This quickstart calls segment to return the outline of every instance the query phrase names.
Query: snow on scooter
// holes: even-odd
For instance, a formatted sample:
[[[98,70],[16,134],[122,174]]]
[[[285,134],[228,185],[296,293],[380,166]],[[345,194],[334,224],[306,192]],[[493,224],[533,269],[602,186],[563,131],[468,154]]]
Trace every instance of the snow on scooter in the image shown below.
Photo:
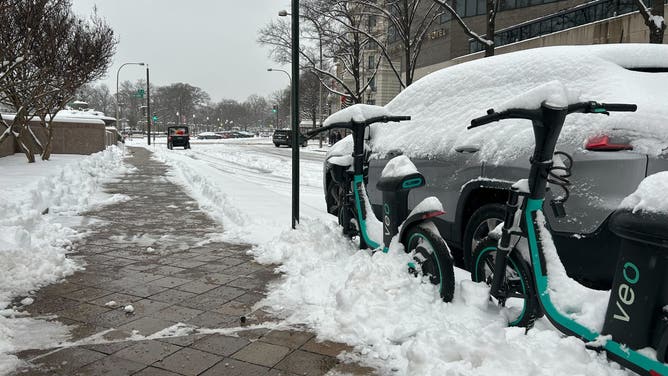
[[[382,192],[382,204],[383,216],[382,220],[377,219],[368,200],[363,171],[365,167],[365,130],[371,124],[381,122],[396,122],[410,120],[410,116],[396,116],[389,114],[384,107],[358,104],[333,114],[324,122],[324,126],[308,132],[307,136],[312,137],[319,133],[333,129],[347,129],[351,131],[353,143],[352,164],[348,160],[347,168],[336,180],[343,180],[343,190],[340,194],[341,206],[339,212],[339,222],[343,228],[343,233],[351,237],[359,236],[360,249],[371,248],[388,252],[392,240],[396,237],[403,245],[406,252],[413,254],[413,262],[409,263],[409,272],[428,276],[431,283],[438,286],[441,298],[447,302],[452,300],[454,291],[454,268],[450,250],[434,224],[430,219],[444,213],[441,202],[434,197],[427,198],[414,207],[412,211],[408,212],[408,196],[411,189],[425,186],[425,178],[408,158],[404,156],[395,157],[388,162],[377,184],[377,188]]]
[[[472,120],[469,129],[505,119],[531,119],[535,140],[535,146],[528,180],[520,180],[511,189],[506,206],[506,214],[500,239],[489,237],[478,245],[473,253],[472,280],[478,282],[485,282],[490,285],[490,297],[503,307],[511,300],[521,302],[509,320],[511,325],[530,327],[536,318],[544,314],[560,332],[581,338],[591,348],[605,351],[611,359],[638,373],[653,375],[668,375],[668,367],[665,363],[668,343],[668,316],[664,309],[668,303],[668,280],[665,272],[668,253],[668,220],[664,217],[651,219],[626,211],[613,214],[611,229],[624,239],[622,252],[618,264],[602,328],[594,329],[585,325],[560,306],[554,295],[559,287],[555,279],[555,270],[563,269],[546,224],[542,209],[548,181],[554,183],[555,175],[570,173],[570,166],[552,164],[556,143],[567,115],[575,112],[607,115],[614,111],[636,112],[636,105],[589,102],[570,103],[565,89],[559,82],[552,82],[531,94],[551,92],[549,100],[516,102],[497,112],[490,108],[487,115]],[[556,213],[563,213],[563,200],[556,199],[551,204]],[[528,252],[519,247],[523,238],[528,242]]]

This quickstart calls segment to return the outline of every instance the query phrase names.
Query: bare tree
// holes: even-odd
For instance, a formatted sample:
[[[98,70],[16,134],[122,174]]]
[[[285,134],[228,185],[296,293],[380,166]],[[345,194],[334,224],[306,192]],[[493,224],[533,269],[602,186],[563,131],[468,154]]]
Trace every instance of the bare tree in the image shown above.
[[[300,58],[300,67],[317,75],[321,83],[328,91],[338,95],[350,97],[354,103],[361,103],[364,93],[369,87],[375,76],[380,59],[371,69],[364,69],[363,55],[365,50],[369,48],[371,41],[365,33],[358,31],[365,27],[364,21],[365,17],[359,10],[360,6],[351,2],[341,1],[330,2],[323,0],[314,0],[303,3],[304,14],[309,14],[313,24],[318,23],[317,31],[318,37],[322,44],[323,54],[323,64],[320,64],[319,54],[312,45],[303,45],[299,47]],[[283,20],[271,22],[258,31],[258,43],[270,47],[270,56],[279,63],[290,63],[291,39],[291,31],[289,23]],[[334,61],[338,66],[338,70],[331,69]]]
[[[413,82],[417,61],[421,53],[423,44],[433,23],[443,14],[436,3],[419,0],[391,0],[387,1],[365,0],[353,0],[361,7],[361,11],[368,17],[380,17],[386,20],[391,33],[376,33],[372,30],[361,28],[355,30],[363,33],[373,40],[388,63],[402,88],[409,86]],[[401,69],[392,58],[390,48],[398,42],[403,55],[403,67],[404,75],[402,78]],[[392,40],[388,40],[387,35],[392,34]],[[348,27],[355,27],[353,24]]]
[[[76,93],[76,98],[85,101],[89,104],[89,107],[105,113],[113,112],[116,106],[115,101],[115,97],[111,92],[108,86],[103,83],[97,84],[99,85],[87,84],[82,86]]]
[[[70,0],[14,0],[14,6],[0,14],[0,61],[15,61],[18,57],[22,62],[5,75],[7,85],[2,86],[2,100],[14,107],[16,114],[11,126],[0,137],[0,143],[12,133],[16,138],[20,148],[26,155],[29,162],[34,162],[36,153],[41,153],[43,159],[49,159],[53,134],[52,124],[57,112],[63,108],[80,86],[101,76],[109,66],[116,42],[113,37],[113,31],[100,19],[94,16],[89,22],[72,14]],[[43,144],[30,125],[31,120],[36,116],[40,119],[40,123],[44,128],[47,142]]]
[[[53,131],[53,122],[58,112],[64,108],[74,97],[78,89],[83,85],[99,78],[104,75],[111,63],[115,49],[116,42],[113,31],[104,21],[95,14],[88,20],[80,19],[72,14],[69,7],[62,18],[71,22],[71,28],[59,44],[60,50],[55,52],[50,62],[45,62],[45,69],[49,68],[55,71],[48,85],[49,89],[38,101],[41,105],[37,108],[36,113],[40,118],[41,125],[46,129],[47,137],[47,142],[42,151],[42,160],[48,160],[52,151]],[[56,22],[58,18],[47,21]]]
[[[657,5],[649,9],[642,0],[634,0],[645,22],[649,29],[650,34],[649,37],[649,43],[662,44],[663,42],[663,36],[666,29],[666,23],[664,17],[664,5],[663,1],[654,0],[653,3]]]
[[[175,119],[177,123],[181,123],[183,118],[190,120],[200,106],[206,105],[210,100],[210,95],[200,88],[186,83],[175,83],[170,85],[155,88],[152,92],[152,105],[156,108],[161,110],[167,113],[168,119]]]
[[[486,35],[482,36],[476,33],[468,27],[461,17],[446,0],[432,0],[437,4],[451,14],[452,16],[462,28],[465,34],[479,42],[485,46],[485,57],[493,56],[495,47],[494,39],[495,27],[495,19],[499,8],[499,0],[486,0]]]

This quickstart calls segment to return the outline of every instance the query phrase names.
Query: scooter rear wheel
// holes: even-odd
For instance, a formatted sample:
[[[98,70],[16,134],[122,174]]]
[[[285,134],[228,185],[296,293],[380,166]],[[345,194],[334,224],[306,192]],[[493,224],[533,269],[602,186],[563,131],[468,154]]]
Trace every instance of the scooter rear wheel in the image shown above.
[[[455,282],[454,279],[454,268],[452,258],[446,243],[440,235],[429,228],[430,227],[419,224],[411,227],[406,233],[404,237],[404,242],[405,252],[413,254],[413,263],[409,267],[409,271],[417,276],[423,275],[428,277],[430,282],[439,287],[439,294],[443,301],[449,302],[453,299]]]
[[[506,307],[509,325],[530,328],[539,315],[540,310],[534,285],[532,281],[530,265],[524,260],[518,252],[514,251],[509,255],[502,287],[506,295],[498,301],[499,306]],[[479,243],[474,251],[472,260],[471,277],[474,282],[484,282],[491,285],[493,279],[498,240],[488,237]]]

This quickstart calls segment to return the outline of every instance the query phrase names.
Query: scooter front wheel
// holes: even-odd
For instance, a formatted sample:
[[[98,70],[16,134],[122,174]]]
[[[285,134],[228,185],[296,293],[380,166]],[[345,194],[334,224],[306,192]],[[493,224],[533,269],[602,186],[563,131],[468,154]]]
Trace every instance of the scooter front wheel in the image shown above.
[[[509,325],[530,328],[539,315],[540,310],[535,288],[532,281],[530,265],[525,261],[517,251],[513,251],[509,255],[502,284],[504,295],[498,302],[499,306],[506,307]],[[474,250],[472,260],[471,277],[474,282],[484,282],[491,285],[495,271],[495,260],[497,252],[498,240],[488,237],[479,243]]]
[[[411,227],[406,233],[404,237],[404,242],[405,252],[413,254],[413,261],[409,267],[409,272],[418,275],[428,276],[430,283],[439,286],[439,294],[443,301],[449,302],[453,299],[455,282],[454,279],[454,268],[451,255],[446,243],[441,236],[428,227],[422,224],[418,224]]]

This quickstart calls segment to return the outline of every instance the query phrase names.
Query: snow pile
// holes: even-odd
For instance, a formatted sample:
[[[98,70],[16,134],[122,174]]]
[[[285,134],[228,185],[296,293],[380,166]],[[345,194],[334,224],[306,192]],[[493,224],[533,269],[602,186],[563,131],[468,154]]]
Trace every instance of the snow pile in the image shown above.
[[[632,144],[636,151],[657,155],[668,145],[668,134],[665,130],[665,120],[668,116],[664,97],[655,93],[664,91],[668,83],[668,73],[646,73],[626,69],[642,67],[668,67],[668,45],[623,44],[617,45],[564,46],[533,49],[481,59],[449,67],[433,73],[410,85],[386,106],[388,112],[412,116],[412,120],[391,125],[377,124],[372,126],[371,148],[378,157],[392,150],[400,150],[409,157],[448,156],[457,145],[481,145],[481,150],[475,156],[496,164],[506,159],[528,154],[534,143],[532,131],[527,120],[506,120],[501,124],[493,124],[467,131],[466,127],[472,119],[485,115],[488,108],[498,108],[511,97],[519,96],[552,80],[558,80],[572,93],[578,93],[581,100],[593,100],[608,103],[634,103],[639,106],[636,113],[614,113],[609,116],[586,114],[575,114],[568,117],[559,142],[581,148],[588,136],[604,133],[603,130],[620,129],[633,133]]]
[[[668,214],[668,201],[666,198],[666,192],[668,192],[668,171],[664,171],[646,177],[639,185],[635,192],[626,197],[620,204],[620,208],[627,209],[631,209],[634,213],[640,211]]]
[[[386,165],[382,171],[381,176],[386,178],[407,176],[408,175],[418,173],[418,171],[416,167],[413,163],[408,157],[402,155],[391,159]]]
[[[13,295],[23,294],[41,285],[53,282],[74,271],[76,267],[73,261],[65,257],[77,235],[75,231],[62,223],[67,216],[73,216],[101,205],[126,199],[120,195],[109,196],[100,193],[102,183],[116,174],[126,170],[122,163],[122,152],[120,148],[114,147],[85,158],[68,159],[71,163],[49,171],[48,176],[41,178],[31,177],[31,169],[51,165],[52,161],[27,164],[23,158],[21,165],[12,165],[13,161],[25,157],[19,156],[15,159],[0,158],[0,169],[7,162],[7,168],[13,170],[0,179],[0,186],[6,187],[5,198],[0,204],[0,251],[0,307],[6,306]],[[54,167],[58,166],[59,155],[53,155]]]
[[[323,125],[326,126],[337,123],[344,123],[353,121],[358,123],[372,118],[384,116],[391,116],[391,114],[385,107],[363,104],[356,104],[341,110],[331,115],[324,121]]]
[[[378,368],[380,374],[437,376],[446,374],[463,375],[479,374],[516,375],[597,374],[601,375],[626,374],[609,365],[602,355],[586,349],[583,342],[571,337],[563,337],[542,318],[526,336],[523,328],[509,328],[501,311],[488,303],[486,285],[471,282],[465,272],[457,270],[457,285],[453,302],[445,304],[439,299],[437,290],[431,285],[409,275],[405,270],[410,257],[396,248],[387,253],[355,250],[355,245],[340,235],[340,228],[331,222],[303,221],[297,231],[286,231],[269,244],[261,245],[252,250],[258,261],[265,263],[279,263],[278,271],[285,273],[281,281],[270,288],[264,304],[290,324],[306,324],[317,332],[319,338],[347,343],[356,349],[346,357]]]
[[[102,183],[117,174],[129,170],[122,164],[122,149],[113,147],[88,157],[61,155],[53,155],[51,161],[27,164],[23,155],[0,158],[0,168],[3,172],[0,183],[3,188],[4,200],[0,204],[0,301],[0,373],[5,367],[8,371],[17,361],[16,357],[3,354],[29,348],[39,348],[39,344],[49,340],[51,333],[59,338],[67,334],[67,328],[61,325],[25,318],[10,318],[18,314],[12,308],[1,310],[8,305],[14,296],[25,295],[41,286],[57,281],[79,268],[74,261],[65,257],[78,235],[76,231],[69,227],[77,224],[76,215],[101,205],[127,199],[121,195],[109,196],[100,192]],[[21,300],[22,305],[31,305],[34,299],[27,297]]]

